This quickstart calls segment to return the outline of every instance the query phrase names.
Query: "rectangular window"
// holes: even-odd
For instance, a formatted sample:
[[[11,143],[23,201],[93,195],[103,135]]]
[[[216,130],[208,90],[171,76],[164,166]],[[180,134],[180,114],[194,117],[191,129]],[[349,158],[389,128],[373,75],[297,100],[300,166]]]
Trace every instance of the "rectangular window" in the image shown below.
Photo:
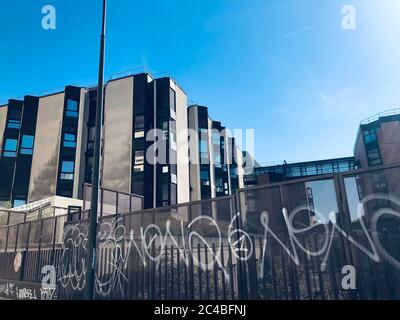
[[[173,174],[172,172],[171,177],[171,182],[177,184],[177,178],[176,174]]]
[[[205,185],[209,186],[210,185],[210,181],[209,172],[207,169],[202,169],[200,172],[201,185]]]
[[[21,125],[21,121],[19,120],[9,119],[8,122],[7,127],[11,129],[20,129]]]
[[[15,199],[13,204],[13,208],[14,208],[25,205],[27,203],[25,199]]]
[[[176,95],[175,91],[171,88],[170,89],[170,109],[175,112],[176,112]]]
[[[177,204],[177,184],[173,183],[171,185],[171,203],[172,205]]]
[[[161,196],[162,206],[168,206],[169,204],[169,189],[168,184],[165,184],[161,185]]]
[[[94,149],[94,143],[95,139],[96,131],[94,126],[90,126],[88,130],[88,137],[87,150],[91,151],[92,150]]]
[[[62,161],[61,173],[60,178],[62,180],[73,180],[74,178],[74,161]]]
[[[6,139],[5,144],[4,152],[3,153],[4,157],[9,157],[11,158],[16,157],[17,145],[17,140],[15,139]]]
[[[68,133],[64,133],[64,144],[63,142],[64,147],[71,148],[76,148],[76,135],[74,134]]]
[[[143,172],[144,170],[144,151],[142,150],[136,150],[134,153],[134,172]]]
[[[34,136],[30,135],[23,135],[22,138],[21,145],[20,154],[28,155],[32,155],[33,154]]]
[[[225,191],[224,188],[224,183],[222,178],[217,178],[216,181],[216,192],[221,193]]]
[[[92,183],[93,179],[93,171],[94,159],[93,157],[89,157],[87,158],[86,167],[86,182],[88,183]]]
[[[75,100],[68,99],[67,102],[67,108],[66,115],[69,117],[73,117],[77,118],[78,116],[78,102]]]
[[[384,173],[383,172],[379,172],[377,173],[372,173],[372,178],[374,190],[376,192],[381,192],[385,190],[386,189],[386,185]]]
[[[144,129],[144,115],[137,115],[136,117],[135,115],[134,126],[135,131],[142,130]]]
[[[169,162],[171,169],[171,173],[177,174],[177,152],[175,150],[171,150],[170,153],[170,157]]]
[[[379,151],[377,148],[373,148],[375,149],[368,150],[367,154],[369,165],[374,166],[374,165],[378,165],[382,164],[382,162]]]
[[[88,140],[93,142],[95,141],[96,129],[94,126],[90,126],[92,127],[89,127],[88,138]]]
[[[376,131],[375,129],[364,130],[364,143],[367,144],[378,141],[377,140]]]
[[[176,133],[172,130],[171,129],[170,136],[170,141],[171,149],[173,150],[177,150],[176,139]]]
[[[199,144],[200,152],[200,158],[201,164],[207,164],[209,160],[208,157],[208,142],[205,140],[200,140]]]
[[[144,136],[144,131],[142,130],[143,131],[138,131],[134,133],[134,138],[143,138]]]

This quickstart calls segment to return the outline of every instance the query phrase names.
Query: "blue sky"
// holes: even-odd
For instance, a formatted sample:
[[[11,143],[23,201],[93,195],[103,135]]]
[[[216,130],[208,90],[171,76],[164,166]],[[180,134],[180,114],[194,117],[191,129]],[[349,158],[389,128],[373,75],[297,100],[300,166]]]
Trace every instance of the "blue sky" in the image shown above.
[[[354,141],[359,121],[378,112],[400,106],[400,1],[394,0],[157,0],[146,1],[128,0],[109,0],[106,54],[106,77],[130,69],[144,67],[152,73],[167,73],[176,78],[186,91],[190,100],[209,106],[212,118],[222,121],[229,128],[255,128],[255,156],[263,164],[279,161],[302,161],[352,155]],[[70,84],[80,85],[95,84],[97,78],[100,0],[12,0],[1,0],[0,5],[1,48],[0,53],[0,101],[36,93]],[[57,30],[44,31],[41,26],[42,7],[48,4],[54,5],[57,11]],[[345,30],[341,27],[342,7],[348,3],[356,8],[357,22],[355,30]]]

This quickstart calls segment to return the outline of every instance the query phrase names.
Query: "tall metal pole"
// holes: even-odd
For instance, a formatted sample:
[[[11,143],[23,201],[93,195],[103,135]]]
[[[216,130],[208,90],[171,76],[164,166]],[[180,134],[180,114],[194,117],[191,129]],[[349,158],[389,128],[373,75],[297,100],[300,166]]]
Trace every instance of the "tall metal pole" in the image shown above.
[[[100,169],[101,140],[102,126],[103,99],[104,63],[106,15],[106,0],[103,0],[102,26],[100,48],[100,57],[98,75],[98,89],[96,110],[95,133],[94,153],[93,176],[93,185],[91,197],[90,216],[89,238],[89,242],[87,274],[86,299],[90,300],[94,299],[95,278],[97,254],[96,249],[98,214],[98,197],[99,191]]]

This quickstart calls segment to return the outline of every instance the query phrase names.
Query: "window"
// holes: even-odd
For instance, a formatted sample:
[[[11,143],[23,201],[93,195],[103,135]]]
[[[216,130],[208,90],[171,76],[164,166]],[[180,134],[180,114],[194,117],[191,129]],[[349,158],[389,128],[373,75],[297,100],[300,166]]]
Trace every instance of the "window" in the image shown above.
[[[235,167],[231,167],[230,170],[230,174],[231,178],[236,178],[238,175],[238,169]]]
[[[169,189],[168,184],[165,184],[161,185],[161,198],[162,206],[168,206],[169,204]]]
[[[21,198],[22,199],[15,199],[13,203],[13,208],[14,208],[25,205],[27,203],[26,200]]]
[[[220,145],[221,140],[219,139],[221,138],[219,133],[217,131],[213,130],[212,135],[212,140],[214,145]]]
[[[77,118],[78,116],[78,102],[74,100],[68,99],[67,102],[67,108],[66,115],[69,117],[73,117]]]
[[[224,183],[222,178],[217,178],[216,181],[216,192],[221,193],[225,191],[224,188]]]
[[[64,147],[71,148],[76,148],[76,135],[74,134],[68,133],[64,133],[64,144],[63,142]]]
[[[203,153],[207,154],[208,150],[208,145],[206,140],[200,140],[200,152]]]
[[[172,150],[171,152],[170,150],[170,157],[169,162],[171,169],[171,173],[177,174],[177,155],[176,151]]]
[[[376,130],[374,129],[364,130],[364,143],[366,144],[370,143],[375,142],[377,141]]]
[[[177,184],[173,183],[171,185],[171,204],[177,204]]]
[[[22,138],[20,153],[21,154],[27,155],[31,155],[33,154],[34,136],[30,135],[23,135]]]
[[[90,128],[89,126],[88,139],[88,140],[93,142],[94,141],[95,141],[96,130],[95,126],[91,126]]]
[[[220,150],[214,152],[214,165],[219,168],[223,167],[222,166],[221,157],[221,155],[219,151]]]
[[[134,133],[134,138],[143,138],[144,136],[144,131],[142,130],[143,131],[138,131]]]
[[[4,154],[3,152],[4,157],[9,157],[11,158],[16,157],[17,145],[17,140],[15,139],[6,139],[5,143]]]
[[[86,167],[86,182],[88,183],[92,183],[93,179],[93,173],[94,159],[93,157],[89,157],[87,158]]]
[[[144,128],[144,115],[137,115],[136,117],[135,115],[134,128],[136,130],[143,130]]]
[[[368,150],[367,154],[369,165],[374,166],[374,165],[378,165],[382,164],[382,162],[378,148],[373,148],[375,149]]]
[[[20,129],[21,123],[21,121],[19,120],[9,119],[8,122],[7,127],[11,129]]]
[[[89,150],[89,151],[94,149],[94,144],[96,132],[96,130],[94,126],[90,126],[88,130],[88,139],[87,150]]]
[[[173,174],[172,172],[171,177],[171,182],[175,184],[177,184],[177,178],[176,174]]]
[[[200,140],[200,146],[199,144],[200,152],[200,163],[203,164],[208,164],[208,144],[207,140]]]
[[[209,172],[207,169],[202,169],[200,172],[201,185],[205,185],[209,186],[210,185],[210,181]]]
[[[324,174],[328,174],[333,172],[333,168],[331,163],[325,163],[322,165],[323,171]]]
[[[176,94],[174,90],[170,88],[170,109],[175,112],[176,112]]]
[[[372,173],[372,178],[374,190],[376,192],[380,192],[385,190],[386,189],[386,185],[384,173],[382,172],[378,172],[376,173]]]
[[[66,197],[72,197],[72,191],[70,190],[62,190],[60,193],[61,196]]]
[[[74,178],[74,161],[62,161],[62,165],[60,179],[63,180],[73,180]]]
[[[136,150],[134,153],[134,172],[143,172],[144,170],[144,151],[142,150]]]
[[[176,133],[172,130],[171,129],[170,136],[170,141],[171,149],[176,150],[177,146],[176,145]]]

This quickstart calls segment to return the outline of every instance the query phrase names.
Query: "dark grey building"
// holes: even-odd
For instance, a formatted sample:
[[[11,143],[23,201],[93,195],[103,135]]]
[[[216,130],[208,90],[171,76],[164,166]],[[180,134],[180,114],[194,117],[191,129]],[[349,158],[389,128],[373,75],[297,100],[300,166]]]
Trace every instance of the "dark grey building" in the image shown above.
[[[55,195],[70,197],[77,197],[79,192],[79,164],[76,160],[79,156],[81,142],[80,138],[83,125],[83,121],[81,109],[85,100],[85,89],[69,86],[64,91],[41,97],[26,96],[23,100],[10,100],[7,105],[0,108],[0,133],[1,137],[0,172],[0,202],[3,206],[9,201],[13,207]]]
[[[242,164],[242,154],[235,142],[233,138],[229,137],[224,126],[218,121],[213,121],[210,117],[206,106],[193,105],[188,108],[188,123],[190,131],[189,137],[190,155],[190,181],[191,201],[213,198],[231,194],[239,188],[244,187]]]

